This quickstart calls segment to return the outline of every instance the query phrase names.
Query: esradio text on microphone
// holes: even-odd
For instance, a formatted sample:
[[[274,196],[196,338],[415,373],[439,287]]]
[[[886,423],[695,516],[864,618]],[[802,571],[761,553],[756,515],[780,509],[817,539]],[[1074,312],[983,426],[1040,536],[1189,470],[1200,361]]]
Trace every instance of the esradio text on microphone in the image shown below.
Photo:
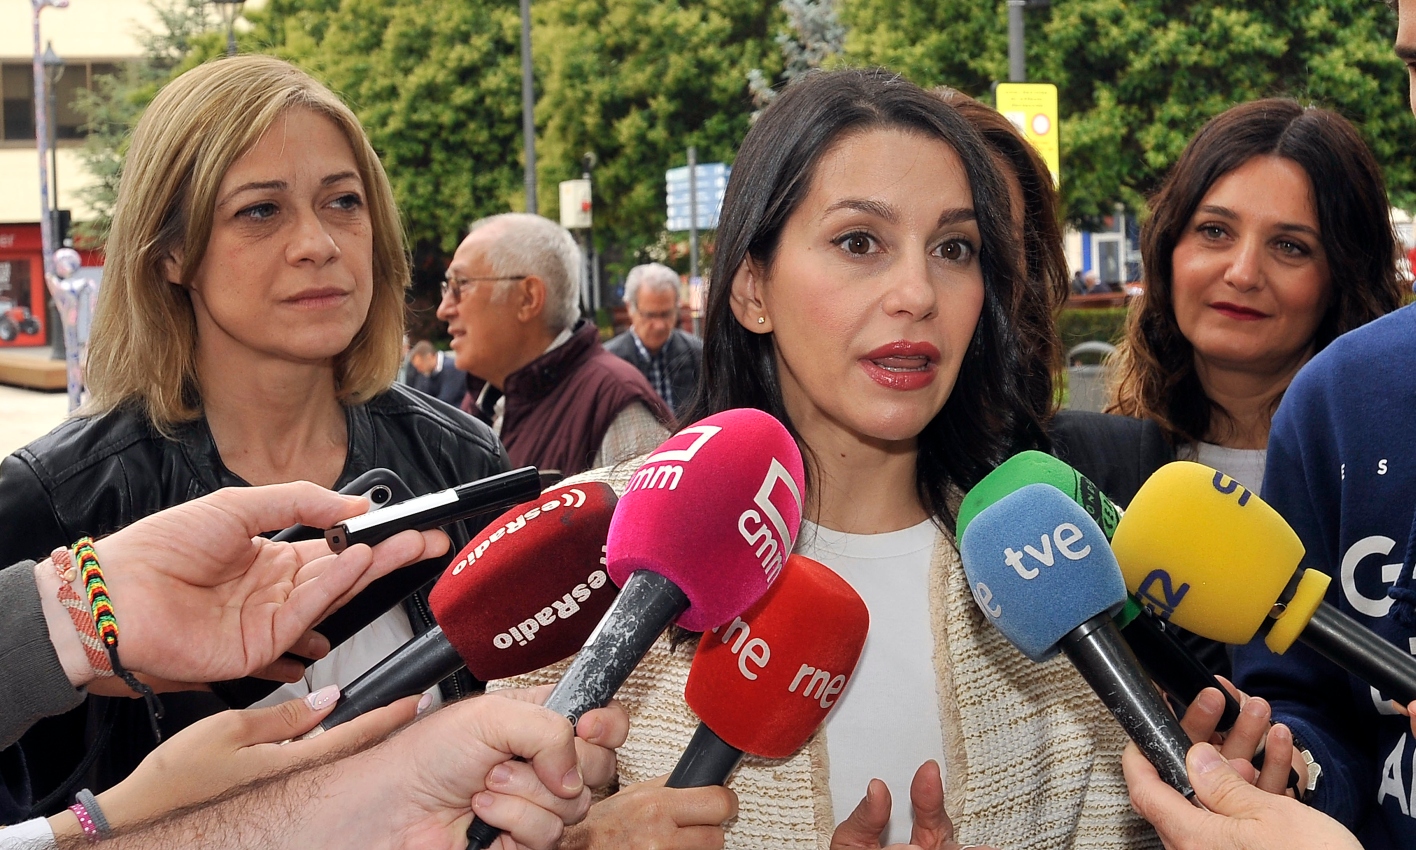
[[[596,570],[589,575],[584,582],[576,585],[559,599],[553,601],[523,621],[494,636],[492,640],[494,646],[499,649],[509,649],[514,643],[523,646],[534,639],[541,628],[555,625],[558,621],[569,619],[581,610],[581,604],[587,601],[594,591],[604,587],[609,580],[605,570]]]

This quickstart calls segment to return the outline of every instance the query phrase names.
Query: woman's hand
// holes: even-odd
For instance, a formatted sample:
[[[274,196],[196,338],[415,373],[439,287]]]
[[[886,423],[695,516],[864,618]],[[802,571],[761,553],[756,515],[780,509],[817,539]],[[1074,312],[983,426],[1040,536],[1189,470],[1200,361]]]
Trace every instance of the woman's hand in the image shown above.
[[[334,708],[340,692],[333,685],[301,698],[265,708],[227,711],[207,718],[179,732],[147,756],[129,778],[97,796],[109,824],[117,830],[177,809],[210,800],[233,788],[305,763],[356,750],[383,738],[415,716],[420,698],[410,697],[364,715],[309,740],[291,740],[313,729]]]
[[[173,683],[221,681],[262,672],[268,677],[288,681],[304,673],[301,663],[280,656],[293,647],[319,656],[329,645],[310,631],[313,626],[375,579],[401,566],[444,553],[450,542],[443,532],[403,532],[373,547],[356,545],[335,556],[323,540],[278,544],[257,535],[298,523],[324,528],[368,510],[366,499],[339,495],[306,481],[262,487],[228,488],[144,518],[94,544],[120,626],[120,658],[130,670]]]
[[[723,786],[677,789],[665,788],[666,776],[628,786],[593,806],[583,823],[567,832],[561,846],[562,850],[610,850],[615,847],[631,850],[717,850],[725,845],[725,823],[737,815],[737,794]]]
[[[964,846],[955,840],[953,824],[945,809],[942,780],[938,764],[931,759],[920,766],[913,778],[910,791],[914,817],[910,843],[889,845],[888,850],[960,850]],[[879,850],[881,834],[889,824],[891,812],[891,797],[887,786],[880,779],[872,779],[868,785],[865,796],[855,809],[834,831],[831,842],[831,850]],[[972,845],[983,850],[989,850],[981,845]]]

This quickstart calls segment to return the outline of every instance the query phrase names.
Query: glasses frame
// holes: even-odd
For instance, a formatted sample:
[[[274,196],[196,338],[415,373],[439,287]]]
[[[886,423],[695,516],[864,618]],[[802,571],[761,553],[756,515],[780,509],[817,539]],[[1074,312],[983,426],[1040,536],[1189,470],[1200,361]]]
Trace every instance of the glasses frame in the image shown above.
[[[446,299],[451,292],[454,301],[460,300],[463,288],[469,284],[481,281],[499,281],[522,280],[530,276],[528,275],[492,276],[479,276],[458,278],[448,273],[440,285],[441,298]]]

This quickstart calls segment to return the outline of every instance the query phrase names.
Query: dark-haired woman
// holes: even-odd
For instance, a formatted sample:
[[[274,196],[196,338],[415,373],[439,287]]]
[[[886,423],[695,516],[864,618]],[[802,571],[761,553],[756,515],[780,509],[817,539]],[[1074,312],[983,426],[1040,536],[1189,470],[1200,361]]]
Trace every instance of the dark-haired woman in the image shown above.
[[[1403,296],[1396,265],[1398,253],[1384,181],[1374,158],[1351,125],[1336,113],[1284,99],[1267,99],[1237,106],[1212,119],[1192,140],[1154,198],[1141,238],[1147,294],[1128,322],[1126,339],[1117,352],[1117,385],[1110,411],[1156,421],[1180,456],[1220,469],[1257,493],[1262,482],[1270,420],[1286,388],[1301,366],[1339,335],[1399,307]]]
[[[1397,249],[1384,182],[1379,167],[1353,127],[1336,113],[1284,99],[1265,99],[1234,107],[1208,122],[1190,142],[1151,203],[1152,214],[1141,232],[1147,294],[1129,318],[1126,337],[1115,357],[1117,382],[1109,411],[1155,421],[1180,459],[1194,460],[1224,472],[1257,493],[1262,485],[1271,417],[1297,370],[1337,336],[1399,307],[1403,296],[1396,267]],[[1230,660],[1222,645],[1186,635],[1186,640],[1212,671],[1230,676]]]
[[[910,841],[936,848],[983,841],[1014,847],[1149,846],[1156,837],[1129,809],[1119,767],[1122,732],[1066,661],[1032,665],[986,622],[969,594],[952,535],[957,497],[1010,454],[1037,445],[1042,426],[1023,377],[1038,368],[1036,349],[1022,347],[1012,314],[1021,277],[1006,184],[979,132],[940,99],[885,72],[848,71],[813,76],[786,90],[753,126],[736,159],[721,218],[697,403],[684,422],[735,407],[755,407],[776,415],[797,438],[809,467],[806,516],[796,549],[836,570],[862,594],[873,623],[862,660],[824,729],[789,760],[746,759],[731,781],[739,806],[724,789],[663,789],[651,780],[670,771],[697,724],[681,699],[692,648],[661,641],[618,695],[635,718],[629,743],[619,751],[622,791],[600,804],[567,846],[815,848],[835,837],[842,847]],[[622,487],[630,468],[609,476]]]

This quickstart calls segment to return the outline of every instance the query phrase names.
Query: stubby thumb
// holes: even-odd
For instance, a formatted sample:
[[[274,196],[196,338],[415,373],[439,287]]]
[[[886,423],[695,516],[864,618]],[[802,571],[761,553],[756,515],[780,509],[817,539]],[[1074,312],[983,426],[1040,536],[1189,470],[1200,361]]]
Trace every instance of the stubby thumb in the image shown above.
[[[1230,817],[1253,816],[1274,800],[1272,795],[1248,783],[1228,762],[1212,744],[1200,743],[1192,747],[1187,756],[1187,771],[1198,800],[1212,812]]]
[[[879,838],[891,819],[891,797],[885,782],[873,778],[868,785],[866,795],[851,813],[836,829],[832,837],[831,850],[873,850],[880,847]]]

